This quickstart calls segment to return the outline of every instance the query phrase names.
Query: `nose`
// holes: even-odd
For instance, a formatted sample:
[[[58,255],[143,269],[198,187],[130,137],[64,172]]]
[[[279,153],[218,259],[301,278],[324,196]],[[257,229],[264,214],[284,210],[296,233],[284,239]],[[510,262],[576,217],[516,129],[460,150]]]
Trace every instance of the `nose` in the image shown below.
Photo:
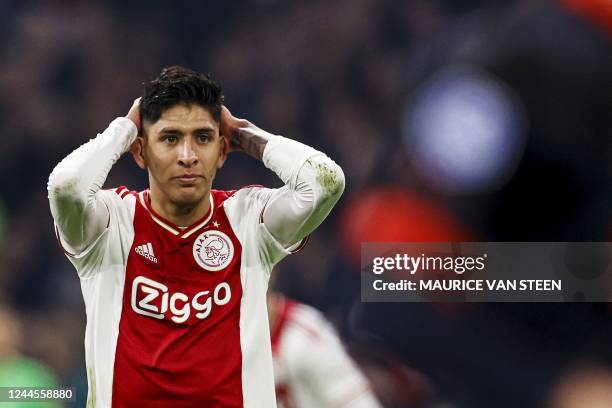
[[[179,155],[178,160],[179,165],[186,167],[191,167],[198,163],[198,159],[195,151],[193,148],[191,138],[188,137],[184,138],[180,147]]]

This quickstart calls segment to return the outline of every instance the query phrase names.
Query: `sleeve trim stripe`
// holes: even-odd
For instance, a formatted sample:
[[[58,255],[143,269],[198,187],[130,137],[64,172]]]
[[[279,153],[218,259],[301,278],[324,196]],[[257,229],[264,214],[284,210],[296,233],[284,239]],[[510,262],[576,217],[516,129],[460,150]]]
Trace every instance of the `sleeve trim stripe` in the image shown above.
[[[122,186],[119,187],[115,189],[115,193],[121,197],[123,199],[122,194],[130,192],[128,191],[130,190],[126,188],[128,187]]]
[[[293,254],[297,253],[303,250],[306,246],[310,239],[310,235],[307,235],[307,236],[303,238],[297,247],[297,248],[288,250],[292,254]]]

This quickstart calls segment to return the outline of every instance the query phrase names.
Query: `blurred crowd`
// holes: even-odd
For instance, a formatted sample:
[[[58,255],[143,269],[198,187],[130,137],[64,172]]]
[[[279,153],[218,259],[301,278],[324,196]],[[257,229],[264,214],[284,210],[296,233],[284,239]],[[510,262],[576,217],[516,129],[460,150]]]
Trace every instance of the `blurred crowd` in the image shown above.
[[[337,326],[349,350],[364,369],[386,407],[524,407],[583,408],[612,406],[612,308],[606,304],[369,304],[360,302],[359,243],[375,241],[611,241],[612,229],[612,5],[603,0],[517,0],[513,1],[389,0],[258,0],[227,2],[182,2],[55,0],[43,2],[0,1],[0,141],[0,373],[15,356],[38,362],[44,380],[77,387],[80,404],[86,394],[83,345],[85,314],[78,278],[56,243],[46,195],[46,181],[52,169],[66,154],[104,129],[114,117],[123,116],[142,89],[143,82],[156,76],[162,67],[177,64],[213,74],[225,87],[226,103],[234,115],[246,118],[268,131],[305,142],[331,155],[344,169],[348,185],[340,204],[313,236],[306,250],[280,264],[276,289],[318,308]],[[219,174],[215,188],[232,189],[248,184],[281,185],[272,173],[247,156],[235,153]],[[111,171],[106,187],[125,185],[136,191],[147,187],[147,178],[126,155]]]

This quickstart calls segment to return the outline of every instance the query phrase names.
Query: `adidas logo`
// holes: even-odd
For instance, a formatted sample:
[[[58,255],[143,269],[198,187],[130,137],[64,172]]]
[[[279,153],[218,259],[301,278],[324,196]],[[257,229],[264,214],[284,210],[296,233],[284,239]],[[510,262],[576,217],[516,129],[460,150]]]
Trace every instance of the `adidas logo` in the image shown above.
[[[159,262],[158,261],[154,254],[153,248],[151,243],[150,242],[145,244],[140,245],[135,248],[135,252],[149,260],[155,263]]]

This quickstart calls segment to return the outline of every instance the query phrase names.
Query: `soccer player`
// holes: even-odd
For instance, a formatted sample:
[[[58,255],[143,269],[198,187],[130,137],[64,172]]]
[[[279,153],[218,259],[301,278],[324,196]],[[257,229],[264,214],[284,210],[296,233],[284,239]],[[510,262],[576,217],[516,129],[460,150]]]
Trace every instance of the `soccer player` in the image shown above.
[[[49,178],[48,195],[59,241],[79,275],[87,314],[85,345],[89,390],[88,407],[247,407],[264,408],[276,406],[266,299],[268,281],[273,265],[298,248],[329,213],[344,189],[343,171],[323,153],[298,142],[263,131],[247,121],[235,118],[223,104],[222,88],[208,76],[180,67],[165,68],[159,77],[145,85],[144,96],[135,102],[125,118],[116,118],[104,132],[72,152],[56,166]],[[229,151],[243,151],[260,160],[286,184],[281,188],[246,187],[235,191],[214,191],[211,186]],[[113,163],[130,149],[138,166],[148,171],[149,189],[137,193],[125,187],[107,190],[101,188]]]
[[[333,327],[317,310],[309,306],[289,300],[282,295],[271,290],[268,293],[268,310],[270,322],[277,399],[279,408],[377,408],[381,406],[376,399],[366,379],[346,352]]]

